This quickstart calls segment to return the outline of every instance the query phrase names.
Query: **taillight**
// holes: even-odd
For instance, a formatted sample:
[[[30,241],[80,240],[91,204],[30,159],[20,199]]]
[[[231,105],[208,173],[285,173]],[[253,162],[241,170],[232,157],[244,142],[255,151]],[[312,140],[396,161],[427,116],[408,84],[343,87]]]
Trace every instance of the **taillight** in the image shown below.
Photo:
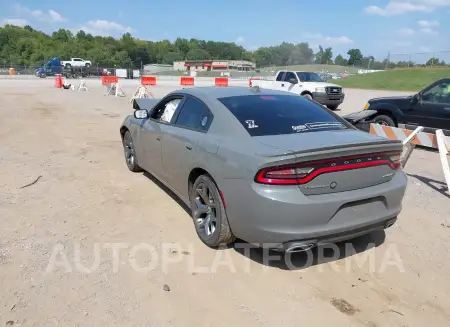
[[[386,165],[395,170],[401,167],[400,159],[401,155],[399,152],[387,152],[385,153],[378,153],[356,156],[343,157],[317,161],[304,162],[296,164],[270,167],[261,169],[255,176],[255,182],[263,184],[280,185],[297,185],[306,184],[318,176],[327,173]]]

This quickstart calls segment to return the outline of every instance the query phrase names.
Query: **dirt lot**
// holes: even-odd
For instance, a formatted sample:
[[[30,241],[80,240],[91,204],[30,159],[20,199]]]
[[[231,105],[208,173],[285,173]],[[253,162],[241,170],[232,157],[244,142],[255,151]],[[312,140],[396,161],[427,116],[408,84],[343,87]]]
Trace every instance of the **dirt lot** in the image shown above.
[[[133,113],[128,99],[135,86],[132,82],[123,83],[127,98],[105,97],[99,81],[89,81],[90,92],[78,93],[53,89],[51,80],[0,81],[0,326],[130,326],[302,326],[379,326],[447,326],[450,319],[450,195],[445,189],[437,153],[415,149],[406,168],[409,182],[403,210],[396,225],[385,232],[359,238],[348,245],[339,244],[339,257],[330,249],[292,256],[290,261],[272,258],[267,263],[261,250],[246,251],[232,248],[215,251],[204,246],[197,238],[189,215],[166,190],[144,175],[129,173],[124,162],[118,129],[125,115]],[[342,113],[359,110],[367,99],[389,93],[348,90]],[[175,88],[167,85],[154,88],[155,96],[161,96]],[[35,184],[24,187],[39,178]]]

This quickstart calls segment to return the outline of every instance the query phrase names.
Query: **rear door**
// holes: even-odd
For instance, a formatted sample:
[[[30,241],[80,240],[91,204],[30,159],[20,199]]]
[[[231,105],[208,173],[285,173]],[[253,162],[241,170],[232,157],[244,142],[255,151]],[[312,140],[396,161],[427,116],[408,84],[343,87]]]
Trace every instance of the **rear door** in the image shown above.
[[[200,99],[190,96],[186,96],[186,100],[178,108],[172,120],[171,124],[162,125],[162,162],[166,179],[173,189],[182,197],[187,197],[188,189],[188,177],[193,165],[196,151],[196,147],[200,139],[205,136],[213,119],[213,115],[207,106]]]

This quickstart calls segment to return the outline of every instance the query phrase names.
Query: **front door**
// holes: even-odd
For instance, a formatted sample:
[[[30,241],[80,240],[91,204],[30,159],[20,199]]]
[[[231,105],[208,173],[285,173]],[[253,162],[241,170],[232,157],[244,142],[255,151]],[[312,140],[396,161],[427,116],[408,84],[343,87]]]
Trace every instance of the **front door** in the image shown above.
[[[183,100],[183,96],[172,96],[165,99],[154,108],[150,114],[150,118],[142,121],[140,126],[139,141],[139,148],[137,154],[138,161],[140,166],[160,179],[165,181],[162,159],[162,127],[167,124],[170,124],[177,106]]]
[[[450,130],[450,80],[441,80],[432,85],[421,93],[420,101],[414,103],[409,111],[405,112],[407,121],[419,126],[429,127],[436,129],[443,129]]]
[[[162,125],[162,161],[166,179],[173,189],[182,197],[188,199],[188,177],[190,172],[193,168],[197,147],[199,140],[204,137],[212,121],[212,114],[206,105],[198,99],[190,96],[188,96],[184,102],[179,107],[171,124]]]

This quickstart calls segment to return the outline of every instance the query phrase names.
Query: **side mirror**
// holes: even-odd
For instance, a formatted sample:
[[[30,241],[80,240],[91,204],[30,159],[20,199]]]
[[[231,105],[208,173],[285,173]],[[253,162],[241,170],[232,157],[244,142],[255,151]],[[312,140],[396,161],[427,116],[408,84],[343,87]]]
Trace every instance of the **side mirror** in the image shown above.
[[[297,79],[293,78],[291,78],[287,81],[292,84],[297,84],[298,83]]]
[[[419,93],[418,93],[414,95],[411,100],[413,104],[414,103],[418,103],[419,102],[421,98],[421,94]]]
[[[138,109],[140,110],[135,110],[134,113],[134,117],[137,119],[147,119],[149,115],[148,116],[148,111],[145,109]]]

